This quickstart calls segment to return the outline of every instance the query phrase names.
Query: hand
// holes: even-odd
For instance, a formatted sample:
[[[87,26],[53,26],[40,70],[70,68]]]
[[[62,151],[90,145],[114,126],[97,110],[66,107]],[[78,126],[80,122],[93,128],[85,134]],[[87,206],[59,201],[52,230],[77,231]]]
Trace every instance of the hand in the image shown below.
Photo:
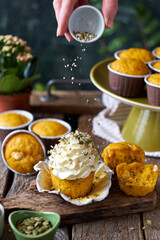
[[[54,8],[57,21],[58,25],[57,32],[57,36],[60,36],[65,35],[66,39],[69,41],[73,40],[73,39],[68,30],[68,24],[69,18],[74,9],[82,5],[86,5],[88,4],[88,0],[53,0],[53,8]],[[114,19],[118,9],[118,0],[103,0],[102,5],[102,11],[104,18],[106,27],[108,28],[112,28],[113,26]]]
[[[66,39],[69,41],[73,40],[73,39],[69,33],[68,28],[68,24],[69,18],[74,9],[82,5],[86,5],[88,4],[88,0],[53,0],[53,7],[55,11],[55,13],[58,25],[57,32],[57,36],[60,36],[65,35]]]
[[[115,16],[118,10],[118,0],[103,0],[102,5],[102,11],[104,18],[105,22],[105,26],[108,28],[112,28],[113,26]]]

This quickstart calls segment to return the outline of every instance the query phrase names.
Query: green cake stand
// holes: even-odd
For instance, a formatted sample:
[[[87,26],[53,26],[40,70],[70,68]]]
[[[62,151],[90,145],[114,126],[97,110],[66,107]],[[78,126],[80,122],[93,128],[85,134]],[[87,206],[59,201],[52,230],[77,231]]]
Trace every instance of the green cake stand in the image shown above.
[[[109,85],[108,74],[108,70],[107,66],[110,62],[114,61],[114,58],[110,58],[105,60],[101,61],[95,65],[93,67],[90,72],[90,78],[93,84],[100,90],[110,96],[126,104],[133,106],[131,111],[128,116],[122,128],[121,133],[124,140],[128,142],[133,143],[141,147],[145,151],[151,152],[156,151],[160,151],[160,106],[153,106],[148,104],[146,92],[144,96],[137,98],[128,98],[117,95],[111,92]]]

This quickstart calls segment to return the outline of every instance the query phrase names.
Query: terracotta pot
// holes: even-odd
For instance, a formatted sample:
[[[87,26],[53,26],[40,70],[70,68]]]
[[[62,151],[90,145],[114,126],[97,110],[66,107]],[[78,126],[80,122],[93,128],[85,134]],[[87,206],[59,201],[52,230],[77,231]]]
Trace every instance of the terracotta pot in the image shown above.
[[[31,91],[26,91],[28,92],[18,93],[20,94],[8,95],[1,95],[0,93],[0,112],[5,112],[3,111],[18,109],[25,110],[29,111],[30,109],[29,99],[30,97]]]

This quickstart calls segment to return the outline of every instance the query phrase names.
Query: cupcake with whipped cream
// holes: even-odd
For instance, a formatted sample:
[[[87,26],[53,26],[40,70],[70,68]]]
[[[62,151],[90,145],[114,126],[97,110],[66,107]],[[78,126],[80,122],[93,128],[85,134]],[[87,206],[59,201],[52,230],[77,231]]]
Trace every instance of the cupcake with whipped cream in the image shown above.
[[[98,151],[95,147],[91,137],[89,134],[76,130],[75,132],[72,132],[65,136],[60,139],[59,144],[56,144],[53,149],[50,150],[49,163],[49,167],[51,174],[51,179],[53,186],[56,190],[60,190],[63,194],[72,199],[83,197],[87,195],[90,191],[92,186],[93,181],[95,172],[98,167],[98,163],[100,159]]]

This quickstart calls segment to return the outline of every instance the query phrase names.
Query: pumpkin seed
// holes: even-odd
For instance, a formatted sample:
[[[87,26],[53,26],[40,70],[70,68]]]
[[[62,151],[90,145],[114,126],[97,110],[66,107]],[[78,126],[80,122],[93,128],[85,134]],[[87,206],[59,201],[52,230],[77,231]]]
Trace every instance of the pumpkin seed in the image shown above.
[[[42,217],[30,217],[32,218],[27,218],[19,221],[17,225],[17,229],[22,233],[26,234],[27,235],[31,235],[35,236],[45,232],[46,231],[52,227],[49,221],[46,219]]]
[[[97,35],[87,32],[77,32],[73,31],[74,36],[79,40],[85,42],[89,41],[97,37],[95,36]]]

